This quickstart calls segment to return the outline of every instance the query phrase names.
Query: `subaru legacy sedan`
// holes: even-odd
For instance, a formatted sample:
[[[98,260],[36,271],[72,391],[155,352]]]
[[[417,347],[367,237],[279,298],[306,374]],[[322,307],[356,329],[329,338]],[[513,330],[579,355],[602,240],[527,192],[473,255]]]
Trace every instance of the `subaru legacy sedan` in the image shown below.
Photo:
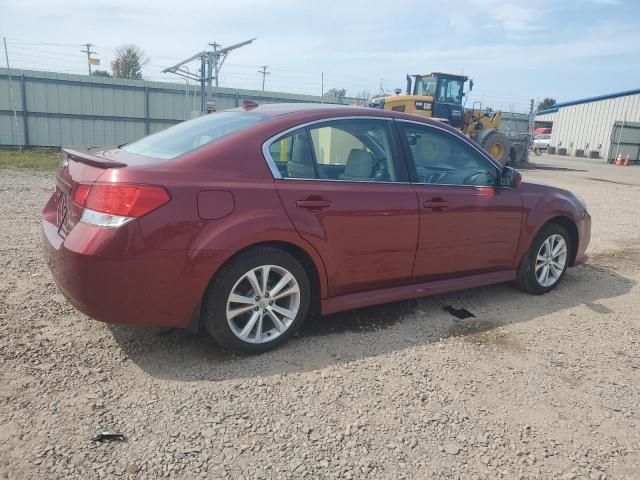
[[[508,281],[531,294],[543,294],[557,287],[568,267],[584,263],[592,223],[583,200],[577,194],[549,186],[523,182],[517,170],[499,165],[476,144],[457,131],[437,121],[398,112],[351,107],[304,104],[257,105],[253,104],[187,121],[119,148],[78,151],[64,148],[55,191],[44,208],[42,225],[47,262],[61,292],[82,312],[103,322],[206,329],[223,347],[252,354],[274,348],[293,336],[311,310],[322,314]]]

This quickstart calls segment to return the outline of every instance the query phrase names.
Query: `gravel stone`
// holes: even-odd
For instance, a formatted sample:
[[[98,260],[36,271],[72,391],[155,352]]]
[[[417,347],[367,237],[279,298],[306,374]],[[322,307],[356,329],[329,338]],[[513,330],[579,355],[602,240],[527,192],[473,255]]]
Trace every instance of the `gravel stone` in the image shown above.
[[[56,287],[42,256],[39,215],[56,182],[53,173],[0,171],[0,479],[245,479],[516,479],[637,479],[640,471],[640,233],[640,169],[544,155],[533,160],[545,168],[523,170],[524,179],[537,180],[579,192],[587,200],[593,223],[589,264],[570,270],[562,286],[545,296],[529,296],[502,284],[352,311],[310,320],[295,338],[276,351],[250,358],[228,354],[205,335],[193,336],[179,330],[103,324],[87,318],[72,307]],[[126,434],[126,441],[97,443],[88,440],[103,427]],[[476,317],[460,321],[442,309],[449,305],[470,310]]]
[[[453,443],[446,443],[444,447],[444,452],[450,455],[456,455],[460,452],[462,448],[460,445]]]

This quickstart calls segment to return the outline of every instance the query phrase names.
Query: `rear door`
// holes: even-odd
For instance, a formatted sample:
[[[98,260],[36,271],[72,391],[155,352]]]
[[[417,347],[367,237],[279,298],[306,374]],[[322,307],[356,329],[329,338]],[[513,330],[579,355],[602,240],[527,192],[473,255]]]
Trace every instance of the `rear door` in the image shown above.
[[[300,235],[316,248],[323,260],[328,274],[329,295],[333,296],[366,289],[388,286],[410,280],[418,238],[418,208],[417,195],[408,181],[406,168],[392,132],[394,125],[390,119],[355,118],[319,122],[290,132],[272,142],[269,148],[269,160],[277,166],[282,178],[276,180],[276,185],[284,206]]]
[[[450,131],[421,123],[397,121],[410,161],[410,169],[420,205],[420,224],[419,241],[413,275],[417,279],[440,278],[453,275],[478,273],[512,268],[520,233],[522,217],[522,200],[519,192],[511,188],[496,187],[500,168],[486,158],[471,145]]]

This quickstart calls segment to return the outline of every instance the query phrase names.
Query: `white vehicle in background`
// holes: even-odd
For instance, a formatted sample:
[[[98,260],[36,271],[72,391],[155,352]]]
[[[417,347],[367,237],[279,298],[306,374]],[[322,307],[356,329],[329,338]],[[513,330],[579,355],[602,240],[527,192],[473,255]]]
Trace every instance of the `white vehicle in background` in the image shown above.
[[[546,151],[551,143],[551,134],[542,134],[534,136],[532,144],[532,149],[537,156],[541,155],[542,151]]]

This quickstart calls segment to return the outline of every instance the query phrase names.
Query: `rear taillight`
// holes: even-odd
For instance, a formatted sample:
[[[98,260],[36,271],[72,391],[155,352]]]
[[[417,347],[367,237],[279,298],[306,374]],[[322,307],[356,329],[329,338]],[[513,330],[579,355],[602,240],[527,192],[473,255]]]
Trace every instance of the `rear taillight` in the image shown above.
[[[92,186],[88,184],[78,184],[74,193],[73,198],[74,203],[81,207],[85,205],[89,192]]]
[[[117,227],[149,213],[167,203],[171,199],[168,193],[163,187],[148,185],[120,184],[78,184],[73,197],[74,202],[84,209],[81,218],[81,222],[104,227]]]

